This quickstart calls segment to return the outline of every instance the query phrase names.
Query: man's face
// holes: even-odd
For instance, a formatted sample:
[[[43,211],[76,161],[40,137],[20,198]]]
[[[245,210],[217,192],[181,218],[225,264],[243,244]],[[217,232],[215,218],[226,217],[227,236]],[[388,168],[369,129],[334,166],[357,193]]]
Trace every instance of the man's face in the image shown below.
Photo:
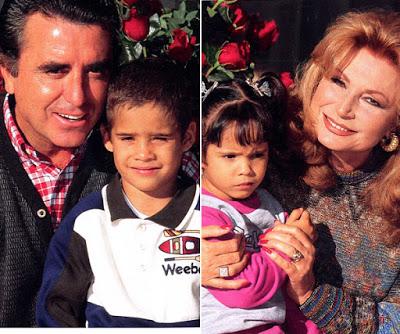
[[[76,148],[81,145],[99,118],[104,106],[109,79],[111,58],[110,35],[99,26],[79,24],[67,21],[59,17],[46,17],[38,12],[28,17],[23,33],[22,43],[18,63],[18,75],[14,78],[4,67],[2,71],[5,81],[7,92],[15,95],[16,103],[16,121],[26,138],[33,147],[40,152],[48,155],[61,150]]]

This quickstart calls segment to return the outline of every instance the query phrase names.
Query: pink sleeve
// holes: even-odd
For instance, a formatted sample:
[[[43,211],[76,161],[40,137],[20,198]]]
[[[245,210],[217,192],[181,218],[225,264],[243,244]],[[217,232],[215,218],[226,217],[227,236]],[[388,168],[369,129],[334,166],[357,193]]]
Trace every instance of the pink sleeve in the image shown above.
[[[274,295],[284,282],[286,277],[284,272],[272,261],[264,251],[254,253],[250,253],[250,259],[245,269],[241,273],[230,279],[245,279],[250,283],[249,286],[236,290],[216,289],[208,288],[208,291],[220,302],[229,307],[236,308],[243,308],[247,309],[256,307],[268,301]],[[228,216],[216,209],[202,206],[202,222],[203,226],[213,225],[234,227]],[[232,238],[233,232],[230,236]]]

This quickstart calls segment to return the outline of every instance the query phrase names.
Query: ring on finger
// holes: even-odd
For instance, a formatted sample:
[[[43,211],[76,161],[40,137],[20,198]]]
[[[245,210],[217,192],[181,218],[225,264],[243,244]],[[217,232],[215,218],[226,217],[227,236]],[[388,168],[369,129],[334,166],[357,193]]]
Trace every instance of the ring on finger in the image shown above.
[[[298,250],[296,250],[292,256],[291,258],[294,263],[298,262],[304,258],[304,255]]]
[[[229,267],[227,266],[222,266],[218,268],[219,270],[219,277],[223,278],[225,277],[229,277]]]

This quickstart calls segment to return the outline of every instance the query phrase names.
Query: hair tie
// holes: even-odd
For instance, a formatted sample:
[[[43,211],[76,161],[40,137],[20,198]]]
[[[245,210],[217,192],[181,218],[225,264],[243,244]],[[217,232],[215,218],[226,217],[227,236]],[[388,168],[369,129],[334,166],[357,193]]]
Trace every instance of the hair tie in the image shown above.
[[[258,82],[253,82],[249,80],[251,79],[247,79],[246,82],[249,86],[250,86],[261,96],[273,97],[272,96],[272,92],[270,87],[268,81],[263,81],[261,85],[260,86]]]
[[[204,101],[209,94],[218,86],[218,81],[214,81],[213,85],[211,86],[207,89],[204,81],[202,81],[201,84],[201,93],[202,101]]]

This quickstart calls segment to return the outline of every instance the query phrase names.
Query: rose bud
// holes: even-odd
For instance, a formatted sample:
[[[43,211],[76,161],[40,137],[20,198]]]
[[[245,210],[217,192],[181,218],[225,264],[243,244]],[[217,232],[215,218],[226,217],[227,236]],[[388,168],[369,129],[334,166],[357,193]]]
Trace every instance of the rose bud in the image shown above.
[[[204,67],[208,65],[207,59],[205,54],[206,53],[202,52],[202,67]]]
[[[144,40],[147,36],[149,32],[149,17],[141,15],[139,15],[136,8],[132,8],[130,11],[130,19],[123,21],[123,29],[128,37],[135,41],[139,41]]]
[[[280,79],[286,88],[289,88],[294,82],[291,76],[291,73],[289,72],[283,72],[281,73],[280,74]]]
[[[222,48],[220,54],[218,58],[218,62],[222,65],[228,69],[235,70],[239,70],[244,69],[247,67],[250,60],[250,44],[245,40],[241,41],[243,42],[237,43],[234,42],[225,44]]]
[[[172,31],[173,40],[169,46],[168,49],[169,56],[173,59],[183,63],[187,62],[191,58],[193,51],[193,47],[197,41],[194,35],[189,39],[188,34],[183,30],[179,28]]]
[[[240,35],[246,33],[246,31],[249,25],[249,19],[246,13],[241,7],[237,6],[236,6],[231,9],[232,13],[233,11],[232,18],[232,24],[229,28],[229,30],[232,34],[236,35]]]
[[[254,24],[252,35],[253,33],[253,39],[258,42],[258,47],[262,50],[266,50],[271,46],[277,41],[279,37],[279,32],[275,20],[270,21],[258,22]]]

